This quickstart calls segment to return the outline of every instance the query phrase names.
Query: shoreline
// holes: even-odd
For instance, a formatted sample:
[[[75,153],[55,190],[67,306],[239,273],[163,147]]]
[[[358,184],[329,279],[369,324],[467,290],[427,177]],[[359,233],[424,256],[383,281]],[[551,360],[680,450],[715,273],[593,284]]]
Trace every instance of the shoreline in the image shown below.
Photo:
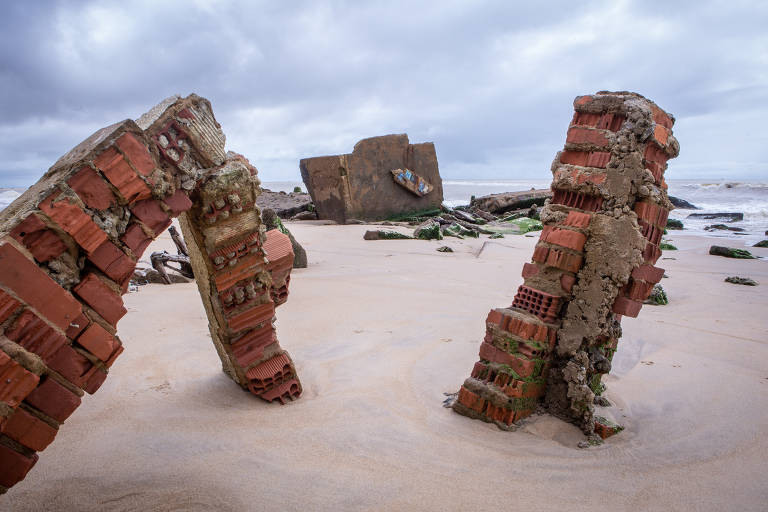
[[[661,281],[670,298],[669,306],[645,307],[637,319],[625,319],[613,370],[606,381],[613,412],[626,429],[600,446],[582,450],[576,444],[584,438],[576,427],[546,415],[534,416],[513,433],[463,417],[442,407],[443,393],[456,391],[476,357],[488,308],[508,305],[521,281],[518,270],[529,257],[539,235],[472,239],[362,241],[367,225],[342,226],[308,222],[285,223],[309,253],[309,268],[293,270],[289,301],[276,312],[279,341],[292,354],[306,392],[289,405],[267,404],[243,392],[221,373],[195,284],[147,285],[125,296],[129,312],[118,327],[126,349],[102,388],[69,419],[33,471],[4,497],[12,510],[66,509],[103,510],[182,508],[186,510],[278,509],[283,510],[476,510],[514,499],[518,506],[591,510],[607,503],[617,510],[761,509],[768,495],[759,477],[768,467],[764,454],[768,447],[768,330],[761,320],[767,305],[768,267],[765,260],[735,260],[707,255],[710,238],[670,235],[679,251],[665,251],[659,263],[670,277]],[[761,284],[757,288],[723,283],[726,275],[750,276]],[[173,247],[166,232],[145,252]],[[455,248],[451,255],[434,251],[441,244]],[[768,249],[753,249],[755,254],[768,257]]]

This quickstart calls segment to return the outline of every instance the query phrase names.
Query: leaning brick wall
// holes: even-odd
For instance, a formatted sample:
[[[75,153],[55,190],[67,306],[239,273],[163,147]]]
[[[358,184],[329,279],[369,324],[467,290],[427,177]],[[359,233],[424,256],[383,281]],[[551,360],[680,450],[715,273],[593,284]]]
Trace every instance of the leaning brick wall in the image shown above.
[[[673,118],[637,93],[603,93],[575,98],[574,105],[576,111],[568,130],[565,147],[553,161],[553,198],[540,213],[544,226],[530,262],[523,265],[523,281],[510,307],[492,310],[486,321],[486,335],[480,349],[480,359],[461,388],[453,410],[506,427],[531,414],[542,401],[552,413],[579,424],[587,434],[594,432],[593,398],[600,389],[600,377],[610,370],[610,362],[621,334],[620,320],[623,315],[637,316],[642,303],[664,271],[653,266],[661,253],[658,246],[670,207],[663,175],[667,160],[678,154],[678,145],[671,132]]]
[[[40,180],[0,214],[0,494],[21,480],[38,460],[38,454],[52,442],[59,429],[80,404],[84,394],[97,392],[123,348],[116,331],[118,322],[127,313],[121,297],[126,291],[135,266],[148,244],[171,224],[171,220],[192,208],[191,194],[197,194],[197,186],[205,177],[214,180],[228,164],[224,149],[224,137],[207,101],[194,95],[182,100],[178,96],[165,101],[137,121],[126,120],[98,131],[55,163]],[[271,283],[269,290],[261,295],[273,310],[273,296],[285,298],[291,256],[278,249],[266,259],[259,220],[253,225],[243,226],[240,233],[227,232],[236,238],[246,232],[257,235],[261,266],[268,271],[263,281]],[[285,381],[286,370],[271,359],[265,367],[245,369],[258,373],[260,380]],[[258,181],[253,179],[247,192],[253,197],[258,193]],[[268,399],[285,398],[285,393],[274,397],[256,389],[254,393]],[[288,389],[290,397],[296,395],[301,387]],[[226,368],[228,353],[219,351]],[[288,357],[281,352],[280,363]],[[236,379],[245,388],[250,384]],[[243,158],[236,159],[247,168]],[[272,309],[267,323],[271,326]]]

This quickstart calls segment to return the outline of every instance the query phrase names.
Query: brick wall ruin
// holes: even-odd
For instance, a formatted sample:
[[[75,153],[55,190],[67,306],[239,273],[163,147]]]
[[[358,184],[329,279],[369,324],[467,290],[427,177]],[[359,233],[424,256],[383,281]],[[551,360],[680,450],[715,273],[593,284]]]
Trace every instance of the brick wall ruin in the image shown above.
[[[330,219],[343,224],[349,219],[372,220],[383,220],[389,216],[440,208],[443,200],[442,184],[434,144],[430,143],[410,144],[406,134],[367,138],[358,142],[350,154],[301,159],[300,164],[302,179],[312,197],[319,219]],[[431,191],[422,196],[416,195],[404,188],[393,179],[392,170],[410,170],[431,185]]]
[[[225,138],[207,100],[191,94],[188,98],[170,97],[136,121],[127,120],[99,130],[56,162],[43,177],[0,214],[0,493],[22,480],[57,434],[59,428],[80,404],[83,396],[98,391],[123,346],[116,332],[118,321],[127,313],[121,297],[126,291],[135,266],[148,244],[179,218],[190,252],[196,280],[208,316],[211,335],[225,372],[242,387],[267,401],[293,399],[302,392],[291,358],[278,344],[274,326],[274,309],[287,298],[293,255],[289,238],[275,229],[265,234],[255,202],[260,190],[255,168],[242,156],[224,151]]]
[[[558,153],[553,163],[553,197],[540,214],[544,226],[530,262],[523,265],[524,284],[519,287],[511,307],[492,309],[486,320],[486,335],[470,377],[464,381],[453,407],[456,412],[506,428],[531,414],[541,403],[555,415],[578,424],[587,435],[595,432],[593,397],[601,392],[601,376],[609,372],[621,331],[621,316],[636,317],[644,301],[663,274],[663,270],[653,266],[661,254],[659,245],[671,204],[668,200],[664,175],[668,159],[676,157],[680,148],[671,131],[674,118],[640,95],[626,92],[600,92],[594,95],[577,97],[574,102],[575,114],[569,127],[564,150]]]

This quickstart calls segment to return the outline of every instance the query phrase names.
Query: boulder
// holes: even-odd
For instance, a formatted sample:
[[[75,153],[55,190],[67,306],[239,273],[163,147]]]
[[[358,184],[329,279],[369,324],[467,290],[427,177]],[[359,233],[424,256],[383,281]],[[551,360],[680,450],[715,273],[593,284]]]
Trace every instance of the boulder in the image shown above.
[[[293,217],[302,212],[312,212],[314,209],[311,196],[303,192],[296,193],[274,192],[263,188],[261,193],[256,199],[257,206],[262,209],[268,208],[274,211],[278,217],[285,219]]]
[[[743,285],[752,286],[756,286],[759,284],[751,278],[747,278],[735,276],[726,277],[724,281],[729,283]]]
[[[675,208],[682,209],[700,209],[686,200],[682,199],[672,196],[668,196],[668,198]]]
[[[406,239],[413,239],[413,237],[391,230],[367,230],[364,235],[364,240],[383,240]]]
[[[705,227],[704,229],[707,231],[722,230],[726,230],[736,232],[741,232],[745,231],[744,228],[728,226],[724,224],[714,224]]]
[[[768,248],[768,240],[763,240],[759,242],[758,242],[753,245],[753,247],[766,248]]]
[[[666,229],[676,230],[680,230],[684,229],[684,225],[683,225],[682,221],[675,219],[668,219],[666,226]]]
[[[443,236],[440,227],[440,223],[434,220],[430,220],[426,221],[417,227],[414,232],[414,236],[419,239],[426,240],[442,240]]]
[[[721,246],[714,246],[714,245],[710,247],[709,254],[712,255],[717,255],[725,257],[735,258],[742,259],[756,259],[749,251],[742,249],[732,248]]]
[[[688,215],[688,218],[697,218],[709,220],[715,220],[713,219],[722,220],[729,222],[742,221],[744,217],[744,214],[740,212],[718,212],[714,213],[692,213]]]
[[[351,154],[301,159],[300,164],[302,178],[314,202],[319,219],[332,219],[343,225],[349,217],[364,220],[381,220],[440,208],[443,200],[443,191],[434,144],[430,143],[410,144],[407,134],[401,134],[369,138],[358,141]],[[429,183],[434,188],[422,196],[412,193],[393,179],[392,170],[407,169]]]

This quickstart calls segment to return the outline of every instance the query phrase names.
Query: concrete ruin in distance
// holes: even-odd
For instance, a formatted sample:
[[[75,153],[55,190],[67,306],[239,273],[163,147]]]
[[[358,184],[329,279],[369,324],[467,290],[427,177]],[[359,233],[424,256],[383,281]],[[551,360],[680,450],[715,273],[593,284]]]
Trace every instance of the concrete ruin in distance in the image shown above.
[[[602,92],[574,99],[575,114],[569,127],[564,150],[558,153],[553,163],[552,198],[540,213],[544,227],[531,259],[522,269],[523,281],[510,307],[493,309],[486,319],[486,335],[470,377],[466,379],[453,406],[455,412],[508,428],[543,404],[551,413],[579,425],[585,433],[606,437],[616,431],[595,419],[593,401],[602,391],[601,377],[609,372],[621,333],[621,316],[637,317],[643,302],[663,276],[664,270],[653,266],[661,254],[659,245],[671,205],[664,177],[668,159],[678,156],[679,146],[671,131],[675,119],[641,95],[625,92]]]
[[[410,144],[407,134],[399,134],[363,139],[356,144],[351,154],[307,158],[299,161],[302,178],[313,200],[319,219],[329,219],[344,225],[348,219],[371,220],[382,220],[393,216],[440,208],[443,200],[442,184],[434,144],[430,143]],[[398,182],[392,171],[407,170],[426,181],[432,188],[424,195],[415,194]]]
[[[117,322],[127,313],[120,295],[125,293],[137,262],[150,242],[170,226],[172,217],[178,217],[190,252],[190,259],[209,322],[210,333],[224,370],[239,386],[268,401],[295,399],[303,391],[290,357],[278,344],[274,324],[275,307],[286,301],[294,255],[289,238],[277,229],[265,232],[255,200],[260,192],[256,169],[241,155],[225,151],[225,138],[208,101],[193,94],[186,98],[170,97],[136,121],[126,120],[99,130],[56,162],[37,183],[0,214],[0,494],[23,479],[56,435],[60,426],[80,404],[84,394],[97,392],[124,346],[116,335]]]

